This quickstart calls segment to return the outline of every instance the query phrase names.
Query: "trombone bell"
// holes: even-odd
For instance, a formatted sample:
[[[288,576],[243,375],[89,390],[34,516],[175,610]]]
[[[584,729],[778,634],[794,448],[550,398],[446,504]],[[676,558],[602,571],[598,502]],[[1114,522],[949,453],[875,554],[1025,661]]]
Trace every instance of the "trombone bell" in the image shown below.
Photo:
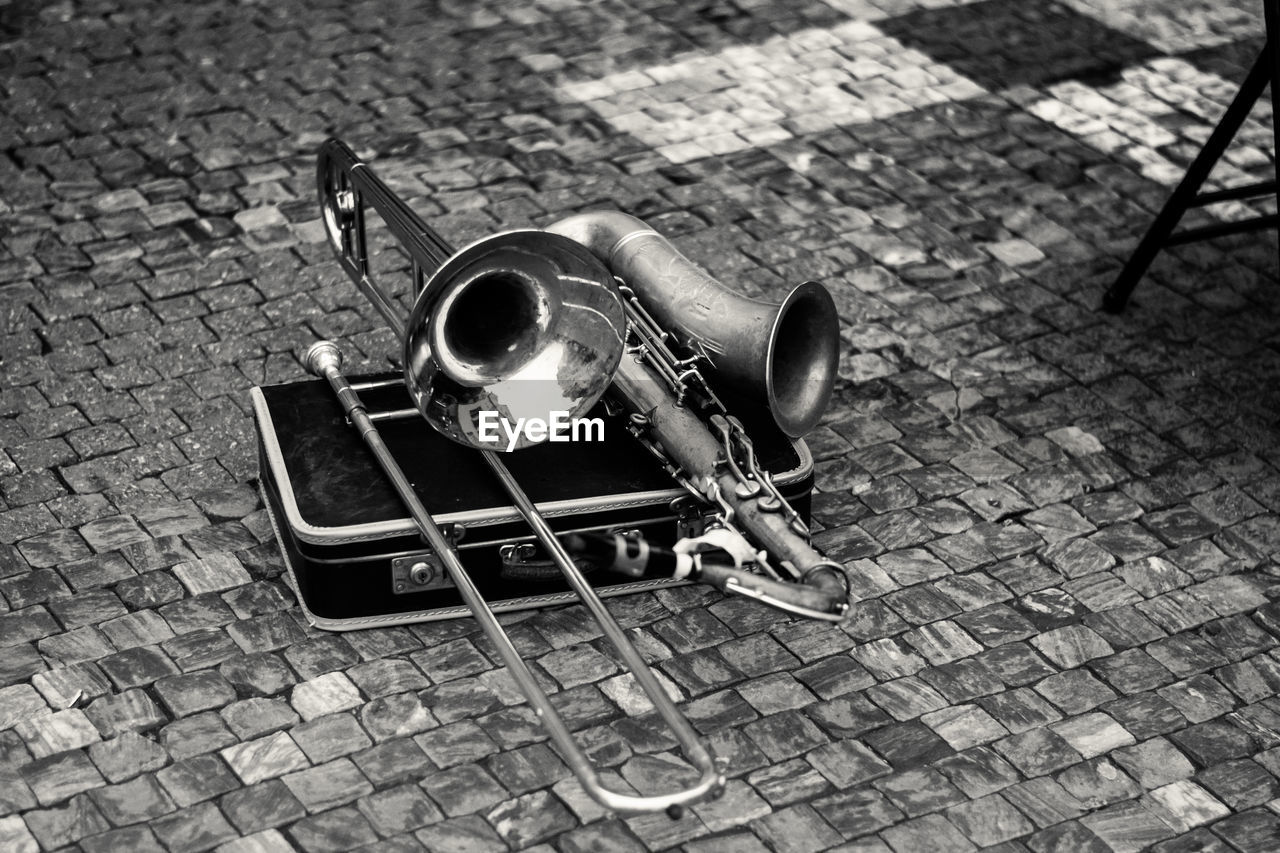
[[[606,392],[624,348],[625,311],[611,273],[590,251],[570,239],[532,230],[504,232],[478,241],[456,253],[430,277],[416,301],[406,328],[403,353],[407,388],[418,410],[438,431],[464,445],[484,449],[509,449],[505,441],[498,445],[481,439],[479,419],[482,412],[492,412],[514,424],[521,418],[550,420],[553,413],[572,418],[583,414]],[[536,444],[522,433],[510,450]]]

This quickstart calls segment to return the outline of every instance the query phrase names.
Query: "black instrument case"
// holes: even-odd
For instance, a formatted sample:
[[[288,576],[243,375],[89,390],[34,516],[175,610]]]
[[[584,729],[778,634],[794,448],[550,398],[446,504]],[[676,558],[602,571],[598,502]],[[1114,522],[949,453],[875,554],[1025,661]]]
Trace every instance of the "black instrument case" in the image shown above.
[[[251,389],[260,457],[260,486],[286,565],[288,577],[310,622],[321,629],[341,630],[460,617],[470,615],[367,447],[349,423],[326,381],[314,380]],[[454,539],[464,564],[495,612],[569,603],[577,599],[544,554],[479,453],[439,435],[420,416],[379,422],[379,432],[438,524]],[[502,457],[554,530],[636,530],[654,543],[670,546],[679,536],[699,533],[702,512],[648,450],[627,431],[625,415],[611,415],[599,404],[588,416],[604,418],[604,441],[546,443]],[[787,499],[807,521],[813,478],[812,460],[803,442],[787,438],[765,419],[746,423],[761,462]],[[639,578],[583,566],[600,596],[618,595],[682,584],[668,577]],[[359,392],[369,412],[403,409],[411,405],[402,385],[389,376],[351,378],[353,383],[383,384]]]

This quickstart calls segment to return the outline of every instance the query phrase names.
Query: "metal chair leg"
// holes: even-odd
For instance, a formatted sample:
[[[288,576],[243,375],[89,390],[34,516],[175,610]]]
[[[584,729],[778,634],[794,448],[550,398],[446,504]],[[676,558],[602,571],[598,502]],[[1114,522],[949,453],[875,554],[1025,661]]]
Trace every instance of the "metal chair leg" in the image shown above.
[[[1133,290],[1161,248],[1173,242],[1184,242],[1170,237],[1187,209],[1230,196],[1250,195],[1248,191],[1199,196],[1200,188],[1247,117],[1269,82],[1272,86],[1273,114],[1280,71],[1280,61],[1271,34],[1278,17],[1276,10],[1277,0],[1266,0],[1265,6],[1269,37],[1243,84],[1205,144],[1188,168],[1183,178],[1171,194],[1122,270],[1103,297],[1102,308],[1114,314],[1123,310]],[[1276,123],[1275,138],[1280,139],[1280,116],[1274,116]],[[1244,230],[1234,226],[1231,231]],[[1207,230],[1202,236],[1211,236]]]

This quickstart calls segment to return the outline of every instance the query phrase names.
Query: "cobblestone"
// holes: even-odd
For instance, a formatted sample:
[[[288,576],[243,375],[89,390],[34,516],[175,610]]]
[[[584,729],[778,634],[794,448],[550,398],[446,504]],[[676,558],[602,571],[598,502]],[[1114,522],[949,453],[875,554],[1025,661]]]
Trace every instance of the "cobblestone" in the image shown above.
[[[429,11],[395,0],[359,4],[135,5],[0,3],[0,104],[0,484],[0,848],[163,851],[304,849],[553,850],[1094,850],[1277,849],[1280,506],[1275,235],[1230,237],[1163,250],[1120,318],[1095,310],[1106,287],[1228,102],[1263,41],[1257,2],[1074,0],[1042,8],[1010,1],[814,0],[736,4],[451,4]],[[453,243],[611,205],[642,216],[724,280],[772,301],[808,277],[828,285],[842,317],[840,377],[832,407],[807,441],[816,461],[816,541],[849,569],[855,612],[842,627],[806,622],[696,585],[610,601],[729,767],[729,793],[682,817],[609,818],[583,794],[469,621],[326,635],[305,625],[259,501],[249,386],[303,378],[295,353],[320,333],[374,366],[396,343],[332,261],[313,199],[315,145],[342,134]],[[672,744],[645,709],[580,606],[503,618],[606,777],[618,786],[670,777]],[[1270,105],[1264,98],[1208,183],[1214,190],[1273,177]],[[1271,211],[1266,201],[1204,208],[1205,223]]]

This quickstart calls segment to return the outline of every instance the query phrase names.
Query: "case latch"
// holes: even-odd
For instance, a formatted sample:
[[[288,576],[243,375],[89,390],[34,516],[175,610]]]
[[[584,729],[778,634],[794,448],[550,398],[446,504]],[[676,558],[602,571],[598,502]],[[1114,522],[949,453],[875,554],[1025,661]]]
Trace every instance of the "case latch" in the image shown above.
[[[433,552],[428,551],[393,558],[391,565],[393,580],[393,593],[398,594],[415,593],[435,589],[453,587],[452,581],[447,577],[442,560]]]
[[[545,559],[537,559],[540,550],[532,543],[525,542],[501,545],[499,549],[499,555],[504,567],[510,568],[514,567],[525,566],[536,561],[541,565],[551,562]]]

